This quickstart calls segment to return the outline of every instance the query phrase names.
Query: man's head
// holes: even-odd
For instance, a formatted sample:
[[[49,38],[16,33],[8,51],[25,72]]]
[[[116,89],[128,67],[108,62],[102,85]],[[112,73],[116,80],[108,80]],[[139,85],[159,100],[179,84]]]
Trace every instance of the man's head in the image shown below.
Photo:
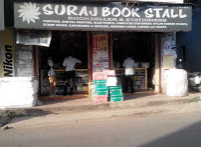
[[[49,55],[48,60],[52,60],[52,56],[51,58]]]
[[[128,53],[124,55],[124,58],[128,58],[131,57],[131,54]]]

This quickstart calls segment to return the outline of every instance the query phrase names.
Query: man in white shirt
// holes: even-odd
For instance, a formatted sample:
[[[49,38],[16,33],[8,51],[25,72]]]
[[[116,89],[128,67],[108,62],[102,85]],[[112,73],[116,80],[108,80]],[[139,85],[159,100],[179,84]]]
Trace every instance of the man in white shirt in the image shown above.
[[[73,95],[74,84],[75,76],[75,68],[83,63],[78,59],[71,56],[68,56],[68,57],[64,59],[63,64],[63,65],[65,68],[65,79],[64,84],[65,84],[64,88],[64,92],[63,94],[64,96],[67,95],[67,87],[70,81],[71,83],[70,93],[68,94]]]
[[[132,93],[134,93],[134,89],[133,85],[134,81],[134,75],[135,73],[134,68],[135,62],[130,56],[126,58],[123,63],[123,67],[125,67],[125,92]]]

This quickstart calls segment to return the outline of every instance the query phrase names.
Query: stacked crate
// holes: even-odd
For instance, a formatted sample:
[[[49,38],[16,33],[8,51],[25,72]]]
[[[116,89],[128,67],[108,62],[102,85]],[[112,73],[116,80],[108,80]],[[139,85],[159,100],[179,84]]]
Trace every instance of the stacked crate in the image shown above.
[[[104,72],[108,73],[107,74],[108,78],[107,85],[109,89],[109,93],[110,101],[114,101],[112,102],[119,101],[123,101],[123,100],[122,86],[121,85],[117,85],[117,80],[116,75],[114,70],[109,70]],[[115,81],[116,79],[116,83]],[[109,80],[110,79],[112,80]]]
[[[117,101],[123,101],[123,99],[122,86],[120,85],[116,85],[118,86],[113,86],[109,87],[109,89],[110,101],[116,102]]]
[[[122,85],[117,85],[117,81],[115,75],[115,71],[113,70],[105,70],[107,71],[99,72],[95,72],[93,75],[94,82],[93,80],[94,85],[93,85],[94,87],[92,91],[92,97],[95,103],[96,102],[108,102],[109,97],[111,99],[109,100],[114,102],[119,101],[123,101]],[[115,81],[116,79],[116,83]]]
[[[93,76],[94,82],[93,80],[94,84],[94,93],[93,91],[92,96],[94,100],[94,102],[108,102],[108,87],[106,86],[107,80],[107,73],[103,72],[95,72]]]

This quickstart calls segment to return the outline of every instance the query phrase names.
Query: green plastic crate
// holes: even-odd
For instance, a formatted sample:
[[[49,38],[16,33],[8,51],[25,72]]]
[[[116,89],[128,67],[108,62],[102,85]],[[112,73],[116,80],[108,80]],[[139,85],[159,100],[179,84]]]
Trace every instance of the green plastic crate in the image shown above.
[[[96,87],[95,89],[95,93],[98,95],[108,95],[108,87]]]
[[[118,86],[113,86],[109,87],[110,96],[111,95],[113,95],[122,93],[122,86],[120,85],[116,85]]]
[[[118,86],[110,86],[109,89],[122,89],[122,86],[120,85],[116,85]]]
[[[95,87],[106,87],[107,80],[94,80],[94,83]]]
[[[122,89],[120,88],[118,89],[110,89],[109,91],[111,96],[112,95],[121,94],[122,93]]]
[[[112,102],[123,101],[123,97],[114,97],[116,98],[111,98],[110,101]]]
[[[108,91],[96,91],[96,94],[99,95],[108,95]]]
[[[96,86],[95,91],[103,91],[107,90],[108,92],[108,87],[97,87]]]
[[[114,101],[112,102],[119,101],[123,101],[124,96],[123,98],[123,93],[118,94],[110,95],[110,101]]]

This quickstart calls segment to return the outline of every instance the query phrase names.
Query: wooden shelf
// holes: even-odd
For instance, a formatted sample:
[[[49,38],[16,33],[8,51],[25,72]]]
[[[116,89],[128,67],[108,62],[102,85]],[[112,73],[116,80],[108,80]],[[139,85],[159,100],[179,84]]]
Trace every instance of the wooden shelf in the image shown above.
[[[86,72],[87,76],[88,77],[79,77],[75,77],[75,79],[79,79],[81,78],[81,81],[82,83],[76,84],[75,82],[75,87],[76,85],[78,86],[82,86],[82,88],[84,87],[88,87],[87,89],[89,90],[84,89],[86,90],[82,89],[83,90],[77,90],[73,91],[76,93],[77,92],[83,92],[81,91],[85,92],[89,92],[89,91],[90,76],[89,75],[90,73],[88,69],[76,69],[75,72]],[[41,94],[42,94],[44,93],[43,88],[44,86],[48,86],[50,85],[45,83],[44,85],[44,69],[42,69],[41,72],[41,79],[40,77],[41,81]],[[64,78],[64,76],[60,75],[62,72],[65,72],[65,69],[55,69],[55,73],[57,78]],[[58,81],[58,88],[60,88],[64,86],[64,85],[63,83]],[[88,78],[88,83],[84,82],[83,84],[83,79],[84,78]]]
[[[135,72],[135,73],[138,72],[142,73],[144,74],[135,74],[134,77],[141,76],[145,77],[143,78],[145,79],[138,79],[136,80],[135,78],[135,81],[140,81],[145,80],[145,83],[144,84],[140,84],[136,85],[135,83],[132,85],[137,86],[139,86],[139,89],[134,89],[137,90],[147,90],[148,88],[148,79],[147,72],[147,68],[134,68]],[[120,72],[124,72],[125,69],[123,68],[114,68],[112,69],[119,73]],[[116,75],[116,77],[124,77],[124,73],[121,74],[123,75]],[[141,85],[142,87],[143,85],[144,89],[140,88]]]

